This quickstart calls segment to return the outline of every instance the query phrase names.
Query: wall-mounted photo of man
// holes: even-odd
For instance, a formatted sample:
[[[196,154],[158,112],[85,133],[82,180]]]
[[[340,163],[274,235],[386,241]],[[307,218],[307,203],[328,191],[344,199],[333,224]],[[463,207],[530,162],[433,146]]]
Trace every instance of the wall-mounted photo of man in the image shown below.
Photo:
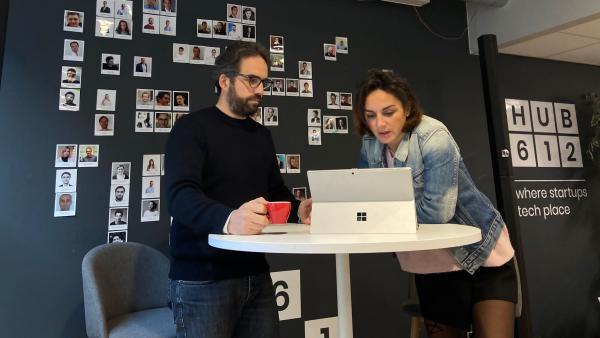
[[[115,13],[115,18],[120,18],[131,19],[132,15],[133,1],[127,0],[116,0],[115,5],[116,10]]]
[[[348,38],[346,37],[337,37],[335,38],[336,44],[336,52],[342,54],[348,54],[349,49],[348,48]]]
[[[63,56],[63,60],[72,61],[83,61],[84,53],[85,41],[81,40],[65,39],[64,41]]]
[[[227,21],[237,22],[241,22],[241,7],[240,5],[232,4],[227,4]]]
[[[197,37],[208,38],[212,38],[212,28],[213,24],[212,20],[202,19],[197,19]]]
[[[287,172],[288,173],[299,173],[301,172],[300,159],[300,155],[298,154],[286,154]]]
[[[173,17],[177,15],[177,0],[162,0],[161,3],[161,10],[160,14],[164,16],[169,16]]]
[[[110,201],[109,206],[112,207],[129,206],[129,184],[112,184],[110,192]]]
[[[112,54],[102,53],[101,58],[101,74],[110,75],[120,75],[121,56],[117,54]]]
[[[278,107],[264,107],[264,125],[267,126],[278,126]]]
[[[83,145],[83,144],[79,146],[79,157],[78,155],[79,160],[78,167],[97,167],[99,162],[99,145]]]
[[[317,109],[309,108],[307,112],[307,122],[308,126],[313,126],[320,127],[322,119],[321,118],[321,109]]]
[[[352,110],[352,94],[350,93],[346,93],[340,92],[340,109],[348,110]]]
[[[167,133],[171,131],[172,125],[172,114],[169,112],[156,112],[155,115],[155,132],[163,133]]]
[[[65,192],[63,193],[56,193],[55,196],[54,217],[75,216],[76,212],[76,197],[78,195],[74,192]]]
[[[142,178],[142,199],[149,198],[160,198],[160,182],[161,176],[149,176]]]
[[[134,59],[134,63],[133,67],[134,71],[133,75],[137,77],[151,77],[152,75],[152,59],[151,57],[143,56],[135,56]]]
[[[325,60],[332,61],[336,61],[337,59],[336,49],[336,45],[334,44],[324,44],[324,56]]]
[[[339,102],[339,92],[327,92],[327,108],[330,109],[340,109]]]
[[[95,114],[95,125],[94,136],[114,136],[114,114]]]
[[[213,38],[220,39],[227,39],[227,25],[226,21],[222,21],[214,20],[213,23]]]
[[[80,92],[79,89],[70,88],[68,89],[60,89],[59,94],[59,110],[72,111],[79,111]]]
[[[131,162],[113,162],[111,165],[111,184],[124,184],[129,185],[130,180],[131,166]]]
[[[97,92],[96,109],[103,111],[116,111],[116,90],[102,89],[98,89]]]
[[[189,91],[173,91],[173,98],[174,96],[173,105],[173,110],[176,111],[189,111]]]
[[[218,47],[204,47],[205,63],[208,65],[214,65],[217,57],[219,56],[220,52],[220,48]]]
[[[76,167],[77,163],[77,151],[78,147],[77,144],[57,144],[56,148],[55,157],[55,167],[62,167],[60,168],[69,167]]]
[[[284,83],[284,79],[282,78],[271,78],[273,84],[271,89],[272,95],[277,96],[285,96],[286,93]]]
[[[293,194],[295,199],[301,201],[305,200],[307,198],[306,191],[306,187],[295,187],[297,188],[292,188]]]
[[[143,3],[143,13],[158,14],[159,14],[160,6],[160,0],[144,0]],[[158,22],[159,21],[155,22],[158,23]]]
[[[173,62],[178,63],[189,63],[189,45],[185,44],[183,44],[173,43]]]
[[[298,62],[299,66],[299,77],[305,79],[312,79],[312,62],[306,61],[300,61]]]
[[[234,41],[238,40],[242,40],[242,33],[241,24],[234,22],[228,22],[227,25],[227,36],[229,40],[234,40]]]
[[[97,16],[113,18],[115,14],[114,11],[114,0],[97,0],[96,3],[96,14]]]
[[[176,36],[176,30],[177,18],[173,16],[160,16],[160,34],[172,36]]]
[[[339,133],[348,134],[348,117],[342,116],[344,117],[336,117],[336,132]]]
[[[142,31],[143,33],[154,34],[159,34],[160,17],[157,15],[149,14],[145,13],[144,15],[143,13],[142,27]]]
[[[145,222],[158,221],[160,220],[160,199],[149,199],[147,200],[141,200],[141,222]]]
[[[69,10],[64,10],[64,25],[63,27],[64,31],[77,32],[83,32],[84,12],[75,11]]]
[[[280,54],[272,53],[270,55],[271,65],[270,70],[273,71],[281,71],[281,72],[285,71],[285,63],[284,54]]]
[[[298,79],[288,79],[290,78],[286,79],[286,95],[289,96],[299,96],[298,81]]]
[[[77,169],[56,169],[55,188],[55,192],[76,192],[77,184]]]
[[[128,224],[128,207],[118,207],[116,208],[109,208],[109,214],[108,227],[109,231],[127,230]]]
[[[310,80],[301,79],[300,82],[300,96],[303,97],[313,97],[313,88],[312,84],[313,82],[314,81]]]
[[[284,36],[270,35],[270,52],[273,53],[284,53]]]
[[[152,89],[137,89],[136,92],[136,108],[139,109],[150,109],[148,110],[154,109],[154,90]]]
[[[82,72],[81,67],[63,66],[61,73],[61,87],[70,88],[81,88],[81,80]]]
[[[109,231],[107,237],[107,244],[128,242],[127,241],[127,230],[122,230],[124,231]]]
[[[256,40],[256,26],[254,25],[249,25],[246,24],[242,25],[242,40],[245,41],[250,41],[255,42]]]
[[[205,57],[204,50],[203,46],[193,45],[194,46],[190,46],[190,50],[189,63],[192,64],[204,64],[205,62]]]
[[[171,91],[169,90],[155,90],[155,109],[158,110],[171,110]]]

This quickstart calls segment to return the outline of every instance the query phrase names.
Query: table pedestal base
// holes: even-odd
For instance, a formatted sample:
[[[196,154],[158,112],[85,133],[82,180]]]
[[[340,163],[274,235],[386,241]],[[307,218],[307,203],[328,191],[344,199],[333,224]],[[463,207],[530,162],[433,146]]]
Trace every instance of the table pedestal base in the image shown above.
[[[351,288],[350,277],[349,254],[336,254],[336,273],[337,295],[338,312],[339,334],[339,338],[353,338],[352,313]]]

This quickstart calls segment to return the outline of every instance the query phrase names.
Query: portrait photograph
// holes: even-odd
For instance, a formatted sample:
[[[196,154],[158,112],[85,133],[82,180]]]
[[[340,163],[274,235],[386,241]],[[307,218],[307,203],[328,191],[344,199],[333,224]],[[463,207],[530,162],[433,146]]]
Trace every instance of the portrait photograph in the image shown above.
[[[78,195],[74,192],[64,192],[62,193],[56,193],[55,196],[54,217],[75,216],[76,212],[76,197]]]
[[[116,90],[98,89],[97,92],[96,109],[103,111],[115,111],[116,107],[116,94],[117,94]]]
[[[313,82],[312,80],[300,79],[300,88],[299,86],[300,92],[300,96],[303,97],[313,97]]]
[[[127,241],[127,230],[123,230],[125,231],[109,231],[107,237],[107,244],[128,242]]]
[[[268,79],[271,80],[271,82],[269,86],[265,88],[263,87],[263,96],[269,96],[271,95],[271,91],[274,83],[272,82],[274,80],[271,78]]]
[[[228,22],[227,25],[227,38],[230,40],[234,40],[234,41],[238,40],[242,40],[242,33],[241,24],[234,22]]]
[[[213,23],[213,38],[220,39],[227,39],[227,23],[226,21],[222,21],[214,20]]]
[[[171,110],[171,91],[169,90],[155,90],[155,109],[158,110]]]
[[[273,53],[284,53],[284,38],[285,37],[281,36],[270,35],[269,42],[270,40],[270,52]]]
[[[172,114],[169,112],[156,112],[155,115],[155,127],[154,131],[156,132],[163,133],[167,133],[171,131],[172,125]]]
[[[256,24],[256,8],[254,7],[243,6],[242,9],[242,15],[241,20],[242,18],[242,23],[249,24]]]
[[[301,172],[300,159],[300,155],[298,154],[286,154],[287,173],[299,173]]]
[[[95,136],[114,136],[114,114],[95,114],[94,133]]]
[[[150,110],[154,109],[154,90],[152,89],[137,89],[136,92],[136,109],[145,109]]]
[[[189,63],[189,45],[185,44],[183,44],[173,43],[173,49],[172,47],[173,57],[173,62],[178,63]]]
[[[154,130],[153,125],[154,127],[154,112],[144,111],[137,111],[135,115],[136,116],[135,123],[135,132],[153,132]]]
[[[145,222],[158,221],[160,220],[160,199],[145,199],[141,201],[141,222]]]
[[[160,34],[174,36],[176,35],[176,30],[177,18],[173,16],[160,16]]]
[[[128,207],[116,207],[114,208],[109,208],[108,227],[109,231],[127,230],[128,226]]]
[[[173,118],[173,123],[172,121],[173,126],[182,118],[186,115],[188,115],[188,113],[179,112],[175,112],[172,114]]]
[[[127,207],[129,204],[129,192],[130,188],[129,184],[112,184],[110,190],[110,198],[109,207]]]
[[[323,116],[323,133],[335,133],[336,131],[336,117],[334,116]]]
[[[328,92],[326,93],[327,107],[329,109],[340,109],[339,100],[339,92]]]
[[[114,0],[97,0],[96,3],[96,16],[114,18],[115,15]]]
[[[79,157],[78,155],[79,160],[78,167],[97,167],[99,162],[99,144],[91,145],[85,145],[83,144],[79,146]]]
[[[307,110],[307,122],[308,126],[320,127],[321,125],[322,120],[321,115],[321,109],[317,109],[311,108]]]
[[[289,96],[299,96],[299,90],[298,83],[298,79],[288,79],[290,78],[286,79],[286,95]]]
[[[96,20],[95,35],[96,37],[109,38],[113,38],[114,34],[114,30],[115,20],[112,18],[97,17]]]
[[[256,42],[256,26],[254,25],[253,25],[246,24],[242,25],[242,39],[243,41],[247,41]]]
[[[80,88],[81,84],[82,68],[73,66],[62,66],[61,77],[61,87],[68,88]]]
[[[265,126],[278,126],[278,107],[264,107],[263,110],[264,116],[263,121]]]
[[[64,25],[63,27],[64,31],[77,32],[83,32],[84,16],[84,12],[69,10],[64,10]]]
[[[282,72],[285,71],[285,67],[284,54],[279,54],[271,53],[270,55],[271,65],[270,70],[273,71],[278,71]]]
[[[281,78],[271,78],[271,79],[273,83],[271,90],[272,95],[277,96],[285,96],[285,91],[286,93],[285,86],[285,79]]]
[[[337,53],[344,54],[348,54],[348,38],[346,37],[336,37],[335,39],[336,45],[336,49]]]
[[[55,188],[55,192],[75,192],[77,185],[77,169],[56,169]]]
[[[160,182],[161,176],[148,176],[142,178],[142,199],[149,198],[160,198]]]
[[[132,20],[130,19],[126,19],[122,18],[124,19],[115,19],[114,36],[114,38],[118,39],[122,39],[131,40],[132,38]]]
[[[129,185],[130,180],[131,168],[131,162],[112,162],[111,165],[111,184],[125,184]]]
[[[116,0],[115,3],[115,18],[121,18],[130,19],[132,18],[133,10],[133,1],[127,0]]]
[[[254,112],[249,115],[248,115],[251,119],[260,124],[263,124],[263,109],[262,107],[258,107],[258,109]]]
[[[191,64],[204,64],[205,62],[205,50],[203,46],[193,45],[188,49],[190,49],[189,62]]]
[[[308,61],[300,61],[298,62],[299,72],[299,78],[306,79],[312,79],[312,62]]]
[[[347,134],[348,132],[348,117],[344,116],[340,116],[336,117],[336,133],[340,133]]]
[[[173,110],[176,111],[189,111],[189,91],[174,91],[172,92],[173,98]]]
[[[76,167],[77,163],[77,151],[78,147],[77,144],[57,144],[56,148],[55,157],[55,167]]]
[[[241,17],[242,9],[240,5],[234,4],[227,4],[227,21],[236,22],[241,22]]]
[[[352,110],[352,93],[346,93],[340,92],[340,109],[351,110]]]
[[[133,67],[134,71],[133,75],[137,77],[148,77],[148,78],[152,76],[152,57],[142,56],[135,56],[134,59],[134,63]]]
[[[220,47],[204,47],[205,63],[205,64],[210,65],[214,65],[217,57],[220,55]]]
[[[59,89],[59,110],[72,111],[79,111],[80,93],[79,89],[71,88],[66,89]]]
[[[160,22],[160,17],[161,16],[152,14],[144,13],[143,16],[142,27],[142,31],[143,33],[154,34],[159,34]]]
[[[144,154],[143,159],[142,176],[155,176],[160,175],[161,160],[160,155],[161,154]]]
[[[331,61],[335,61],[337,60],[336,45],[334,44],[324,44],[323,46],[324,56],[325,60]]]
[[[159,14],[160,12],[160,0],[143,0],[143,13],[155,14]]]
[[[296,188],[292,188],[292,191],[295,199],[299,201],[302,201],[306,199],[307,198],[306,191],[306,187],[294,187]]]
[[[173,17],[177,15],[177,0],[161,0],[160,8],[161,8],[160,14],[164,16],[169,16]]]
[[[212,30],[213,24],[212,20],[204,19],[198,19],[196,20],[197,24],[197,37],[208,38],[212,38]]]
[[[120,75],[120,71],[121,57],[119,54],[115,54],[101,53],[101,74],[108,75]]]
[[[281,173],[286,173],[286,155],[284,154],[276,154],[276,160]]]
[[[81,40],[65,39],[64,41],[64,45],[63,60],[72,61],[83,61],[84,53],[85,41]]]
[[[308,144],[311,145],[321,145],[321,128],[319,127],[308,127]]]

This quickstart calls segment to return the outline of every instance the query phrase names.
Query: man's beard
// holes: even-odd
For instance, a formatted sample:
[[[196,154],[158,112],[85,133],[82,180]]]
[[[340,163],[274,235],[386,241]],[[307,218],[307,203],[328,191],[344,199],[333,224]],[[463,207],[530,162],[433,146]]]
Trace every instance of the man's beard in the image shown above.
[[[243,98],[238,96],[235,89],[232,85],[227,95],[227,99],[229,106],[230,110],[236,115],[242,117],[246,117],[250,115],[256,111],[260,103],[261,99],[261,95],[254,95],[247,98]],[[255,104],[249,102],[250,100],[255,100],[259,102]]]

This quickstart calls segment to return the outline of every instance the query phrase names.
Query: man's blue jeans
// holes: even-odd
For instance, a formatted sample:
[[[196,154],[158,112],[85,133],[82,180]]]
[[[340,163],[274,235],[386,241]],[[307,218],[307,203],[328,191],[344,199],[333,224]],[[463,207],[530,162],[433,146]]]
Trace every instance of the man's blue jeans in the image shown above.
[[[177,338],[279,338],[279,322],[272,281],[269,273],[262,274],[233,279],[210,281],[191,281],[169,280],[169,294],[172,306]]]

